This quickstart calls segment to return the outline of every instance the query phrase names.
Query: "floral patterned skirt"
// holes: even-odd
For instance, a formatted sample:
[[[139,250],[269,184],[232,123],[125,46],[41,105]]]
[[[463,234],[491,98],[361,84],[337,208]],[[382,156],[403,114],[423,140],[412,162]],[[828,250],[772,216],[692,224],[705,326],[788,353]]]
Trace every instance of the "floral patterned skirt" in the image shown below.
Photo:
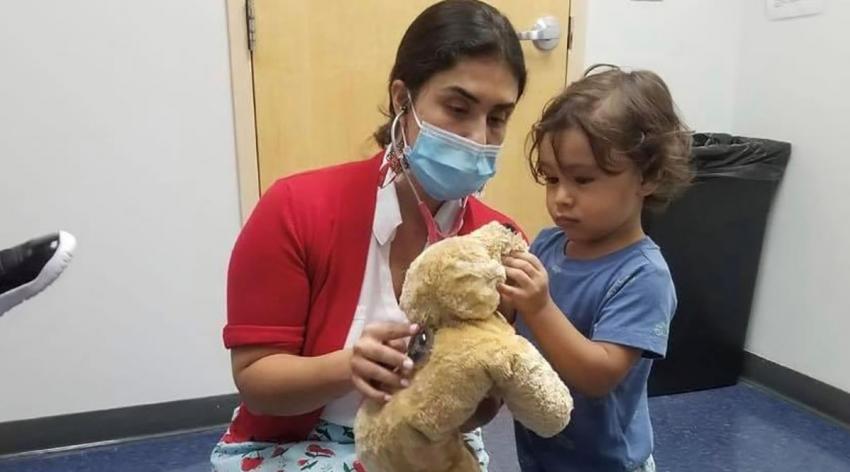
[[[212,470],[216,472],[298,472],[302,471],[319,472],[367,472],[356,458],[353,429],[348,427],[321,421],[304,441],[284,444],[263,442],[218,443],[211,454]],[[478,458],[482,472],[487,472],[489,457],[484,448],[481,431],[478,429],[465,435],[465,439]]]

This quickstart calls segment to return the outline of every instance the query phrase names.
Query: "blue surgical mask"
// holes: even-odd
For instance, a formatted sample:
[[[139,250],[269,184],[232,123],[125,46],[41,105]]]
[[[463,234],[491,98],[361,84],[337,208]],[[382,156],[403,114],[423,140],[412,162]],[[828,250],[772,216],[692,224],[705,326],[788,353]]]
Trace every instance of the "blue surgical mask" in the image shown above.
[[[411,148],[403,137],[405,146],[403,153],[416,179],[427,194],[436,200],[441,201],[460,199],[480,191],[496,171],[496,159],[501,147],[497,145],[483,145],[420,120],[414,109],[410,108],[420,130],[416,139]]]

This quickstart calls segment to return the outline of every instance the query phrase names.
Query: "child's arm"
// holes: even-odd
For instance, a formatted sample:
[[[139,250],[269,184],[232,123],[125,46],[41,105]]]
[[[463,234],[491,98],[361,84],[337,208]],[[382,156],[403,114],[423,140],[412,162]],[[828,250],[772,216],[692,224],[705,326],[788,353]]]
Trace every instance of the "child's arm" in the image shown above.
[[[548,303],[537,313],[524,314],[524,320],[540,344],[541,348],[560,376],[578,392],[591,397],[601,397],[611,392],[622,380],[641,355],[640,350],[612,343],[591,341],[582,335],[547,295]]]
[[[504,258],[508,276],[515,286],[502,285],[499,292],[523,314],[523,319],[538,341],[547,358],[562,378],[575,390],[582,394],[594,397],[604,396],[617,386],[641,355],[641,350],[612,343],[592,341],[581,334],[554,303],[549,294],[548,279],[545,269],[538,259],[530,253],[520,253],[513,257]]]

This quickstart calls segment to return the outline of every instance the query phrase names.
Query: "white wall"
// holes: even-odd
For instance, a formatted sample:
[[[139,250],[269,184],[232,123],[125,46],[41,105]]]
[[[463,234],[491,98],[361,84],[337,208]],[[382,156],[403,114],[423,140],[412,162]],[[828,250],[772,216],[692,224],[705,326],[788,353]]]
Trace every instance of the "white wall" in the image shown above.
[[[847,130],[850,123],[850,34],[850,1],[835,0],[827,2],[827,9],[822,15],[776,22],[765,19],[763,2],[741,2],[741,14],[745,25],[741,43],[734,129],[739,134],[781,138],[793,144],[792,158],[769,227],[754,307],[754,317],[749,342],[749,351],[850,392],[850,341],[850,299],[847,294],[850,289],[850,197],[847,192],[850,181],[850,162]]]
[[[597,63],[610,63],[633,68],[647,68],[659,73],[668,85],[687,125],[693,129],[703,131],[729,130],[733,119],[736,60],[734,52],[740,36],[739,0],[669,0],[657,2],[622,0],[578,0],[584,2],[586,13],[584,48],[584,62],[587,66]]]
[[[850,199],[847,195],[850,170],[846,129],[850,115],[850,32],[845,28],[850,20],[850,3],[842,0],[829,1],[823,15],[775,22],[766,20],[763,0],[667,0],[660,2],[639,2],[627,0],[585,0],[587,29],[584,47],[585,63],[608,62],[656,70],[667,81],[687,123],[697,131],[718,131],[790,141],[793,145],[792,160],[775,203],[766,238],[747,349],[756,354],[850,392],[850,341],[850,301],[846,294],[850,285],[850,224]]]
[[[78,236],[79,250],[69,270],[43,294],[0,317],[0,422],[35,417],[232,393],[228,357],[219,340],[224,317],[226,259],[239,225],[225,9],[224,0],[93,0],[75,1],[4,2],[0,19],[0,248],[60,227]]]

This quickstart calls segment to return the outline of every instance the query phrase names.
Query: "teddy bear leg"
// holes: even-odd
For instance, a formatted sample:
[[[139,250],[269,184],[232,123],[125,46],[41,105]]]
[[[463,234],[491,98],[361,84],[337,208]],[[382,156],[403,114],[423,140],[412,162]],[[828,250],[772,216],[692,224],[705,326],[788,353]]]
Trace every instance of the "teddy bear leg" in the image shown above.
[[[405,447],[403,451],[399,450],[400,454],[394,458],[393,463],[398,468],[398,472],[446,472],[481,472],[477,457],[474,452],[459,435],[437,442],[421,443],[417,446]],[[417,444],[413,442],[400,442],[406,446]],[[421,434],[414,434],[417,438],[421,438]]]

